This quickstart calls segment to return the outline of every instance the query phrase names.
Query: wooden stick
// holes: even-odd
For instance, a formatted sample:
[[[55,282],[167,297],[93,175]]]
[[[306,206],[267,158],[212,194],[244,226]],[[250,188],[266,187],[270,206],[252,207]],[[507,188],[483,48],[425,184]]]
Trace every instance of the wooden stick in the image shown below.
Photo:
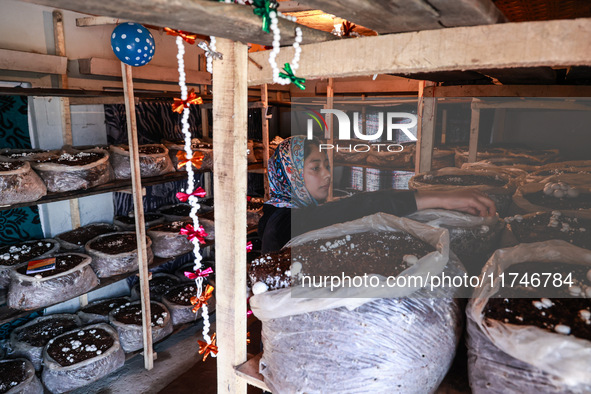
[[[134,94],[133,89],[132,70],[131,66],[121,63],[125,99],[126,117],[127,123],[133,197],[137,244],[138,262],[139,264],[140,290],[142,310],[142,325],[144,349],[144,365],[147,370],[152,370],[154,360],[152,343],[151,310],[149,290],[149,274],[148,270],[146,236],[142,193],[141,176],[139,162],[139,156]]]
[[[264,193],[265,200],[268,200],[270,195],[269,186],[268,173],[267,173],[269,158],[269,121],[267,117],[268,105],[268,95],[267,84],[263,84],[261,87],[261,101],[263,105],[261,109],[262,119],[263,161]]]
[[[420,83],[419,92],[419,101],[417,113],[418,117],[417,130],[417,142],[415,172],[420,173],[430,171],[432,164],[432,157],[434,142],[434,136],[436,109],[436,99],[433,97],[425,97],[424,94],[425,87],[434,85],[433,82],[424,81]]]
[[[331,182],[329,187],[329,191],[327,201],[331,201],[333,199],[334,177],[333,179],[334,171],[334,156],[333,149],[329,149],[327,153],[330,165],[331,171]],[[327,103],[325,107],[327,109],[334,109],[334,78],[329,78],[327,88]],[[327,143],[334,146],[334,125],[333,118],[332,114],[327,114],[327,124],[328,128],[327,133],[329,134],[324,136],[328,139]]]
[[[480,112],[480,108],[474,105],[477,99],[474,99],[471,110],[471,117],[470,132],[469,147],[468,162],[471,163],[475,162],[477,158],[478,142],[479,132]]]
[[[217,361],[217,371],[218,393],[246,394],[246,382],[236,375],[234,368],[247,360],[246,343],[246,241],[247,139],[248,131],[247,126],[248,112],[247,107],[248,91],[246,78],[247,74],[248,54],[246,45],[226,39],[217,38],[217,50],[224,54],[223,59],[215,61],[213,67],[213,108],[214,182],[216,214],[215,220],[216,247],[216,317],[219,351]]]

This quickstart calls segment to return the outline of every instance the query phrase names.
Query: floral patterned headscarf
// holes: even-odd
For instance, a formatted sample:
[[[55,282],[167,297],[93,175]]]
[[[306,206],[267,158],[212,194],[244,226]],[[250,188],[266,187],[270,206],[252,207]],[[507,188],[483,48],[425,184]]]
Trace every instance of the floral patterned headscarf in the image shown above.
[[[270,193],[270,200],[264,203],[278,207],[297,208],[313,205],[319,205],[316,201],[310,194],[305,186],[303,175],[304,163],[304,145],[306,140],[305,136],[293,136],[282,141],[278,146],[273,155],[269,160],[268,167],[268,173]]]

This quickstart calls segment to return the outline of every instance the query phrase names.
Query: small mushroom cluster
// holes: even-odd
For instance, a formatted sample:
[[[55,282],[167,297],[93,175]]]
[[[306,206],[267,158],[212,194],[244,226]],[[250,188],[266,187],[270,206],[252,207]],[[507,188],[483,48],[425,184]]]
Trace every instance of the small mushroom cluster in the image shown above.
[[[577,198],[581,192],[579,190],[563,182],[559,182],[555,183],[549,182],[544,185],[543,192],[547,195],[552,196],[558,198],[568,197],[569,198]]]

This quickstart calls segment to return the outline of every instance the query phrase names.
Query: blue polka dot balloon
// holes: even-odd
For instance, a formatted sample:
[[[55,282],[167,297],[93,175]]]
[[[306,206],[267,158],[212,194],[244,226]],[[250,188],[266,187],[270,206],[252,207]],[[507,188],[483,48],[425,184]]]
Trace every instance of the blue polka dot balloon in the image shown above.
[[[111,47],[116,56],[122,62],[131,66],[137,67],[145,65],[151,61],[154,55],[155,49],[155,42],[151,33],[144,27],[136,23],[129,22],[118,25],[113,31],[111,38]]]

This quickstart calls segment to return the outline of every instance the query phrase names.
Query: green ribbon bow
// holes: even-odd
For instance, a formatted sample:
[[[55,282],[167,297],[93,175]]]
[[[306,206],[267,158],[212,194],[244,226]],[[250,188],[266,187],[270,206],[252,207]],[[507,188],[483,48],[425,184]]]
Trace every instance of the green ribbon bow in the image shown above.
[[[278,7],[278,3],[274,0],[254,0],[253,4],[255,9],[253,10],[254,14],[260,16],[263,20],[263,24],[262,28],[265,33],[270,33],[270,25],[271,21],[270,12],[275,11]]]
[[[307,81],[303,78],[297,77],[295,76],[289,63],[285,63],[285,65],[283,69],[285,71],[279,73],[279,76],[286,79],[289,79],[291,83],[292,83],[302,90],[306,90],[305,89],[304,83]]]

